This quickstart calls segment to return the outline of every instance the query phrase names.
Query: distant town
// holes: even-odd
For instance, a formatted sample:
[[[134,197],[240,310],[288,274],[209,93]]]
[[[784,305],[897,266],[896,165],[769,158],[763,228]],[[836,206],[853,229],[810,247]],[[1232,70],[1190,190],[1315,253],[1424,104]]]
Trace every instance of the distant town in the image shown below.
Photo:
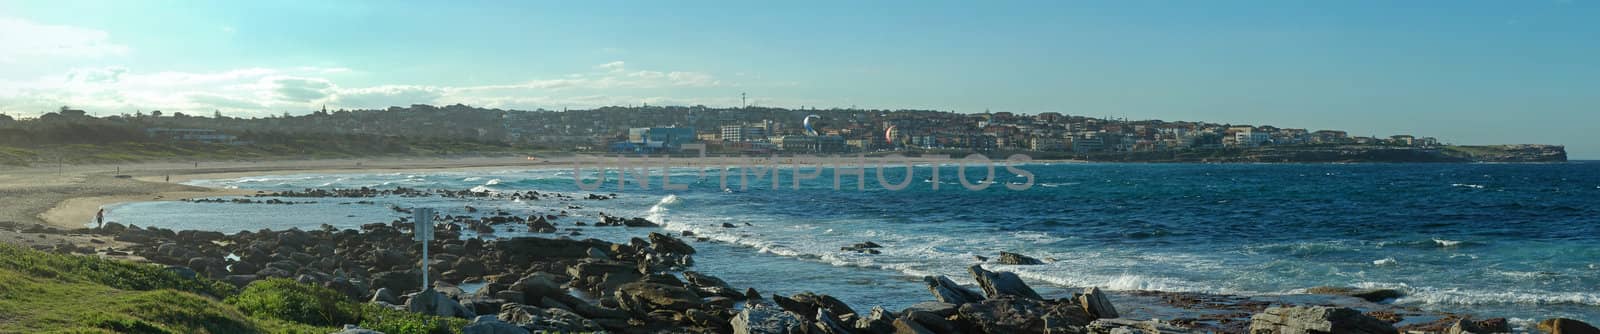
[[[1006,112],[962,113],[927,110],[800,109],[760,107],[715,108],[702,106],[660,106],[606,107],[584,110],[502,110],[459,105],[437,106],[417,105],[384,109],[332,110],[325,108],[301,115],[282,114],[267,117],[233,118],[219,111],[204,115],[139,110],[96,118],[85,111],[68,107],[24,120],[0,114],[0,129],[71,124],[121,128],[125,136],[142,135],[145,139],[247,145],[266,134],[289,135],[302,134],[459,140],[530,149],[621,154],[678,154],[684,144],[705,144],[709,152],[723,154],[830,154],[914,151],[1011,152],[1026,151],[1067,156],[1100,156],[1162,152],[1254,152],[1276,148],[1360,149],[1377,148],[1432,152],[1447,145],[1432,137],[1404,134],[1381,136],[1354,136],[1343,130],[1290,128],[1267,125],[1224,124],[1195,121],[1127,120],[1048,112],[1032,114]],[[20,138],[0,132],[0,140],[13,144],[38,138]]]

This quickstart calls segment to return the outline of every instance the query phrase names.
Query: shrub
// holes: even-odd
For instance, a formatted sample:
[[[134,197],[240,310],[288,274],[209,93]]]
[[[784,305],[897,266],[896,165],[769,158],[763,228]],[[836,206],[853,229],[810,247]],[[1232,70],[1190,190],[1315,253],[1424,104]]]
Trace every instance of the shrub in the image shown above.
[[[227,299],[227,303],[233,305],[247,315],[259,317],[268,317],[318,326],[334,326],[357,323],[359,319],[357,311],[344,296],[333,290],[299,283],[288,279],[278,278],[253,282],[237,295]]]
[[[247,315],[254,317],[264,317],[312,325],[337,327],[346,324],[357,324],[365,328],[391,334],[442,334],[459,332],[468,322],[463,319],[437,317],[390,309],[371,304],[363,304],[348,300],[345,296],[333,290],[280,278],[253,282],[241,292],[225,301]]]

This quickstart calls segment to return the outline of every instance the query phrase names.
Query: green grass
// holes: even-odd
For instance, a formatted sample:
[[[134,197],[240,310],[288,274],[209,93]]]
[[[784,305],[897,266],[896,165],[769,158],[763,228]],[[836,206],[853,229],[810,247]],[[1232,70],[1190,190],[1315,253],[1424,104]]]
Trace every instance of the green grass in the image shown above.
[[[347,300],[331,290],[284,280],[258,281],[240,291],[227,284],[213,281],[184,279],[157,266],[94,257],[52,254],[0,243],[0,333],[330,333],[348,322],[391,334],[414,333],[454,333],[467,323],[465,319],[445,319],[380,308]]]
[[[344,324],[359,324],[363,327],[387,333],[451,333],[457,331],[468,322],[462,319],[429,317],[349,301],[341,293],[325,288],[302,284],[286,279],[271,279],[251,283],[239,294],[228,298],[226,302],[248,315],[264,317],[320,326],[340,326]]]

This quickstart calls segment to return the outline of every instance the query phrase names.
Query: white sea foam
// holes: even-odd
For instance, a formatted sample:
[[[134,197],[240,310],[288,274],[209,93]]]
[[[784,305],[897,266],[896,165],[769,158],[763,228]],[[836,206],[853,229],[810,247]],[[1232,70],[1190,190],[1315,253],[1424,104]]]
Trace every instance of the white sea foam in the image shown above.
[[[1463,241],[1458,241],[1442,239],[1434,238],[1436,239],[1431,239],[1440,246],[1445,247],[1452,247],[1460,245]]]
[[[492,179],[488,181],[483,185],[490,186],[497,185],[503,182],[499,179]]]
[[[1397,260],[1392,257],[1387,257],[1387,258],[1371,261],[1376,266],[1393,266],[1398,264]]]
[[[1454,187],[1460,187],[1478,189],[1482,189],[1486,187],[1484,185],[1472,184],[1468,184],[1456,183],[1451,185]]]

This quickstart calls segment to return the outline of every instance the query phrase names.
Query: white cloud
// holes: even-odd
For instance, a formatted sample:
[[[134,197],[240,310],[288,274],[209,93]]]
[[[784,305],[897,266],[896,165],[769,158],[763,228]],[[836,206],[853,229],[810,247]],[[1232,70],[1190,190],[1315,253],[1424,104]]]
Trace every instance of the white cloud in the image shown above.
[[[597,68],[612,73],[619,73],[625,70],[625,62],[621,61],[614,61],[595,66]]]
[[[316,109],[325,104],[335,108],[382,108],[415,104],[446,104],[461,103],[486,107],[526,109],[571,107],[578,108],[633,104],[716,105],[738,105],[737,98],[732,95],[713,98],[672,97],[684,93],[683,89],[729,86],[710,73],[683,71],[627,70],[624,62],[616,61],[595,66],[595,71],[508,84],[455,86],[405,85],[349,86],[340,84],[341,78],[354,70],[337,67],[243,68],[211,72],[179,72],[171,71],[144,73],[122,67],[78,68],[62,74],[24,82],[0,80],[0,112],[29,115],[51,110],[62,105],[78,107],[100,115],[130,113],[136,109],[207,113],[214,109],[238,116],[259,116]]]
[[[73,26],[43,24],[16,18],[0,18],[0,62],[17,62],[36,59],[48,59],[66,57],[98,57],[127,54],[131,51],[129,47],[109,41],[109,34],[103,31]]]

